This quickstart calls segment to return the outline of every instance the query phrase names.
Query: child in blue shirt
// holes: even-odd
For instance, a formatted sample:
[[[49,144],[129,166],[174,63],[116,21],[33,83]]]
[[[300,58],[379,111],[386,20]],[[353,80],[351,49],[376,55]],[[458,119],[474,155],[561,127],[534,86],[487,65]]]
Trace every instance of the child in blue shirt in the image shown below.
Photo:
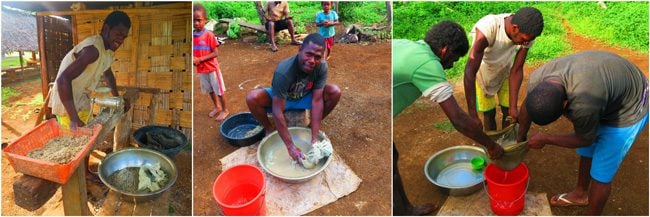
[[[324,57],[325,56],[326,60],[329,58],[334,41],[335,30],[334,25],[339,24],[338,18],[339,20],[338,14],[334,11],[330,11],[332,3],[329,1],[323,1],[321,3],[323,11],[319,12],[316,16],[316,24],[319,28],[318,32],[325,40],[325,45],[326,49]]]

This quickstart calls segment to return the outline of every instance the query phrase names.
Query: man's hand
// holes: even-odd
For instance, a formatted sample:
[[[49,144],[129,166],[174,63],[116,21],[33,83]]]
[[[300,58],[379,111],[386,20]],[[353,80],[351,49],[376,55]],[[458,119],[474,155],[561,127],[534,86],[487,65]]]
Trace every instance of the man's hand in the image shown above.
[[[543,138],[544,136],[540,133],[534,135],[528,140],[528,144],[530,148],[539,149],[543,148],[545,145],[544,141],[543,143]]]
[[[201,62],[199,57],[194,57],[193,60],[193,65],[197,66],[197,65],[201,64],[199,63]]]
[[[319,139],[318,138],[312,138],[311,143],[312,147],[315,143],[319,142]]]
[[[302,165],[302,160],[306,159],[305,158],[300,148],[299,148],[293,144],[287,146],[287,149],[289,154],[292,159],[296,161],[300,164]]]
[[[84,125],[84,123],[80,120],[78,119],[80,118],[73,119],[75,118],[70,118],[70,126],[69,126],[71,130],[75,130],[79,127],[83,127]]]
[[[510,123],[511,124],[517,121],[518,119],[519,113],[517,108],[516,107],[512,107],[508,109],[508,111],[509,115],[512,119]]]
[[[495,143],[489,148],[488,147],[488,152],[490,159],[496,159],[500,158],[503,154],[504,152],[503,148],[499,145]]]

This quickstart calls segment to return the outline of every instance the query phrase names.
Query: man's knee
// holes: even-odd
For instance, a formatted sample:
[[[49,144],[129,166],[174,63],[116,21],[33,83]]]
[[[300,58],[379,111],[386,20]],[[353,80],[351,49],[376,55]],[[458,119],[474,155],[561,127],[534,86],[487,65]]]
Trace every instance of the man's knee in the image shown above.
[[[267,29],[269,33],[273,32],[275,28],[275,22],[273,21],[268,21],[267,24]]]
[[[327,96],[328,99],[337,100],[339,99],[341,95],[341,91],[339,87],[335,84],[326,84],[325,89],[324,91]]]
[[[268,93],[265,90],[261,89],[256,89],[249,91],[247,95],[246,96],[246,102],[249,107],[254,106],[264,105],[269,99]]]

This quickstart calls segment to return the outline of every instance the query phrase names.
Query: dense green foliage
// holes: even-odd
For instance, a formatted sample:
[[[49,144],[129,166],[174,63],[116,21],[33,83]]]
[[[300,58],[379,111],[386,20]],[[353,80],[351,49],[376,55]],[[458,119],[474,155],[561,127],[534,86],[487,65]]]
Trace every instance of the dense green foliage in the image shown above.
[[[561,12],[576,33],[600,40],[612,45],[630,48],[636,50],[646,53],[648,52],[648,21],[649,17],[648,2],[606,2],[607,9],[603,9],[591,2],[568,2],[563,4]]]
[[[227,33],[228,37],[233,38],[238,38],[240,34],[240,30],[241,28],[238,24],[241,20],[242,22],[242,18],[236,18],[233,20],[235,21],[228,24],[228,28]]]
[[[244,18],[247,22],[251,23],[260,24],[259,19],[257,13],[255,9],[255,3],[251,1],[243,2],[235,1],[231,2],[211,1],[204,2],[202,1],[197,2],[201,4],[206,8],[208,16],[208,20],[211,19],[217,20],[223,18]]]
[[[538,8],[544,16],[545,27],[541,36],[536,39],[535,44],[528,53],[526,64],[539,64],[570,52],[571,47],[566,38],[566,31],[563,23],[564,19],[579,34],[605,41],[615,46],[630,47],[646,53],[648,49],[648,2],[619,2],[607,3],[608,9],[601,10],[595,2],[394,2],[394,38],[403,38],[413,40],[421,40],[430,27],[442,20],[452,20],[462,25],[469,34],[473,26],[479,19],[488,14],[513,13],[523,6],[532,6]],[[467,55],[455,63],[455,67],[447,72],[450,78],[461,78],[467,59]],[[469,37],[471,44],[473,38]]]
[[[367,25],[384,21],[386,10],[384,2],[339,2],[339,21],[347,23],[359,23]],[[200,1],[200,3],[205,6],[208,12],[208,18],[217,20],[221,18],[230,18],[243,17],[248,23],[261,24],[256,11],[254,2],[241,2],[237,1],[227,2],[205,1]],[[290,9],[290,14],[293,18],[295,29],[297,33],[306,33],[306,26],[310,26],[315,20],[316,14],[320,11],[322,11],[321,2],[317,1],[297,1],[289,3]],[[262,2],[264,7],[266,2]]]

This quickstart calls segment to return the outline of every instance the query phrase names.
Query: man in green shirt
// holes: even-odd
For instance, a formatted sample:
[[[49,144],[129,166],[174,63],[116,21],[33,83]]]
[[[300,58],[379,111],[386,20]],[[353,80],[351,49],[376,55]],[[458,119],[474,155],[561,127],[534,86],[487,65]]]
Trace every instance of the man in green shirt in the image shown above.
[[[456,129],[464,135],[485,146],[493,159],[503,154],[503,149],[483,133],[480,122],[473,119],[459,107],[453,95],[453,90],[451,85],[447,80],[443,69],[453,68],[453,63],[466,54],[469,48],[466,33],[462,27],[456,23],[449,21],[442,21],[434,26],[428,31],[424,40],[417,41],[403,40],[393,40],[393,117],[395,117],[402,111],[420,97],[426,97],[439,104]],[[393,147],[393,184],[394,182],[393,215],[425,215],[435,210],[435,206],[431,204],[413,206],[409,201],[405,193],[397,165],[399,155],[394,144]]]

